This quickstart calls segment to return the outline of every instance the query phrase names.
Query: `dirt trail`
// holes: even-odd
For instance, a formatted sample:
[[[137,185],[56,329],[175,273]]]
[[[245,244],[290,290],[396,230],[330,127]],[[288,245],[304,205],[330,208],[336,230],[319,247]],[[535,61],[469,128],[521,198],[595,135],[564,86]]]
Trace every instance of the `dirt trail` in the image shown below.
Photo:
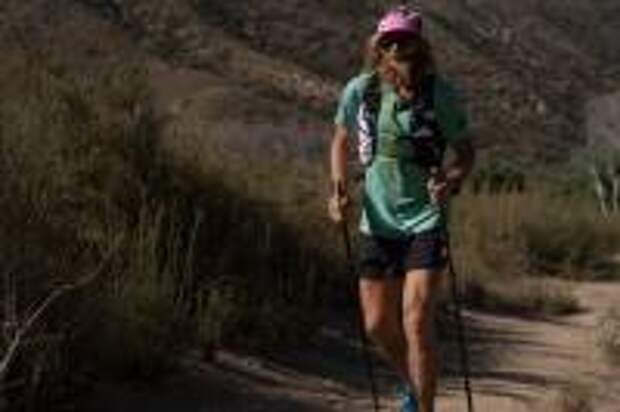
[[[585,283],[579,285],[575,291],[583,310],[576,315],[538,320],[472,313],[470,321],[479,326],[479,330],[498,334],[494,339],[482,339],[474,343],[473,353],[489,351],[495,352],[496,364],[475,370],[475,385],[479,410],[533,411],[548,410],[549,403],[559,390],[573,391],[575,384],[586,387],[593,396],[594,412],[620,412],[620,368],[614,368],[607,365],[596,345],[594,331],[599,318],[611,307],[620,305],[620,283]],[[440,400],[441,410],[460,410],[449,396]],[[454,390],[448,390],[445,394],[453,394]]]
[[[87,410],[112,412],[135,411],[165,412],[182,411],[244,412],[265,411],[275,412],[372,411],[365,371],[355,333],[341,326],[337,328],[325,328],[320,337],[295,351],[262,357],[247,357],[223,352],[218,354],[217,363],[209,364],[190,360],[189,372],[171,378],[155,387],[103,387]],[[476,410],[513,412],[550,411],[549,401],[558,390],[570,390],[574,382],[591,387],[595,412],[620,412],[620,369],[606,366],[595,346],[594,329],[598,318],[607,308],[619,303],[620,283],[581,284],[576,291],[584,310],[577,315],[540,320],[467,312],[466,316],[469,328]],[[462,411],[466,409],[455,346],[447,342],[443,345],[447,364],[442,374],[438,411]],[[383,411],[397,411],[397,404],[391,392],[397,379],[375,361]]]

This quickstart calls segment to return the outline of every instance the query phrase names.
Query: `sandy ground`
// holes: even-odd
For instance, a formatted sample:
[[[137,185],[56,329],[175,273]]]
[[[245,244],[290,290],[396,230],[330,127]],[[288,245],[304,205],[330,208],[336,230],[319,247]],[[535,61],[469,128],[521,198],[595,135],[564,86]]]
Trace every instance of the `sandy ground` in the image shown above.
[[[267,411],[274,412],[373,411],[365,366],[357,337],[351,325],[340,325],[336,328],[326,327],[317,339],[296,350],[256,357],[219,352],[215,363],[204,363],[197,359],[188,359],[187,371],[152,387],[120,386],[102,386],[84,409],[90,411],[213,412]],[[581,284],[576,291],[584,310],[577,315],[540,320],[466,311],[472,368],[472,382],[476,411],[550,411],[558,410],[553,405],[559,393],[568,393],[584,386],[591,395],[595,412],[620,412],[620,368],[609,367],[596,349],[594,330],[598,318],[608,307],[620,304],[620,283]],[[466,411],[466,405],[455,343],[445,341],[442,345],[445,359],[437,411]],[[374,358],[375,376],[380,391],[381,411],[396,411],[398,407],[392,391],[397,381],[378,358]]]

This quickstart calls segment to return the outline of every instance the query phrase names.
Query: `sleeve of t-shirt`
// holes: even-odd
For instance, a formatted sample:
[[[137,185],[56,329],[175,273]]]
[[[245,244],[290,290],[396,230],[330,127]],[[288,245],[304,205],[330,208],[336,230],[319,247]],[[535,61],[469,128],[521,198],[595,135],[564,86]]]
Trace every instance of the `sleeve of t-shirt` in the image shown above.
[[[350,134],[356,133],[357,129],[357,117],[362,99],[361,83],[362,79],[358,76],[349,81],[341,94],[334,121],[335,125],[344,126]]]
[[[436,85],[435,100],[435,107],[438,122],[444,136],[449,143],[452,144],[459,140],[468,138],[468,119],[463,97],[453,85],[444,80],[439,80]]]

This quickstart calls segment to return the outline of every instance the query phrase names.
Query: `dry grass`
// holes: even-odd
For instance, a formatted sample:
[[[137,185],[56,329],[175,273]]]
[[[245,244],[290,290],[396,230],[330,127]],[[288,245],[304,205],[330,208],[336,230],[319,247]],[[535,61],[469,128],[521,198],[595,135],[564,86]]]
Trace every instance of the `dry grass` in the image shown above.
[[[488,308],[540,311],[551,314],[567,313],[577,309],[577,301],[568,286],[542,279],[549,276],[572,280],[595,279],[604,276],[600,266],[614,250],[620,249],[620,233],[614,229],[614,223],[600,217],[596,210],[594,200],[575,195],[556,194],[544,186],[522,193],[512,193],[493,195],[464,193],[454,204],[452,229],[456,267],[464,275],[464,288],[471,304]]]
[[[121,45],[97,43],[70,48],[74,40],[60,37],[56,48],[23,50],[5,46],[0,71],[0,172],[4,179],[0,192],[0,237],[5,329],[6,340],[1,343],[2,354],[9,347],[13,325],[21,325],[34,305],[61,285],[71,284],[100,265],[104,256],[115,250],[95,284],[63,298],[49,310],[25,340],[6,377],[8,383],[18,382],[18,403],[30,399],[38,405],[54,402],[59,384],[78,375],[154,378],[171,368],[187,348],[195,345],[249,347],[282,345],[307,336],[324,312],[325,292],[337,256],[317,233],[326,223],[317,213],[307,213],[323,199],[314,195],[314,170],[296,172],[283,158],[270,163],[259,157],[242,158],[180,127],[173,127],[157,115],[143,60],[120,52]]]
[[[470,272],[491,272],[497,274],[510,275],[516,272],[526,272],[533,275],[550,275],[569,278],[586,278],[596,275],[595,271],[598,264],[620,248],[620,235],[615,228],[620,222],[620,215],[607,220],[598,213],[594,199],[556,193],[548,187],[533,187],[525,193],[510,193],[498,195],[481,195],[465,194],[458,199],[454,212],[454,237],[458,247],[460,263]]]
[[[39,399],[38,394],[52,395],[49,389],[69,375],[82,373],[86,368],[107,366],[125,373],[149,374],[172,362],[178,349],[187,343],[170,339],[188,322],[183,303],[177,297],[177,279],[187,275],[188,248],[176,245],[173,240],[183,237],[182,227],[188,220],[174,207],[176,200],[157,146],[161,125],[151,105],[150,91],[140,61],[122,55],[74,63],[77,56],[61,49],[13,49],[3,48],[4,63],[0,71],[0,89],[5,98],[0,105],[0,167],[4,183],[0,191],[0,204],[5,213],[0,220],[2,249],[4,320],[20,326],[41,299],[58,289],[75,283],[99,266],[108,254],[101,276],[92,284],[55,302],[24,341],[19,354],[11,365],[7,380],[22,382],[20,389],[29,393],[29,402],[46,402],[52,399]],[[3,350],[11,339],[10,330],[7,336]],[[117,350],[119,343],[123,343],[124,351]]]
[[[579,311],[580,307],[579,302],[573,291],[573,286],[547,279],[532,278],[526,275],[521,275],[510,280],[507,287],[507,279],[501,279],[486,277],[472,276],[466,279],[463,285],[464,298],[468,305],[491,312],[516,314],[530,316],[544,315],[551,316],[567,315]]]
[[[620,365],[620,312],[616,309],[609,309],[598,321],[596,332],[596,342],[599,349],[608,362],[614,365]]]
[[[581,383],[571,382],[564,387],[554,392],[544,400],[542,404],[538,410],[552,412],[594,412],[594,405],[593,407],[594,396],[593,389],[590,387]]]

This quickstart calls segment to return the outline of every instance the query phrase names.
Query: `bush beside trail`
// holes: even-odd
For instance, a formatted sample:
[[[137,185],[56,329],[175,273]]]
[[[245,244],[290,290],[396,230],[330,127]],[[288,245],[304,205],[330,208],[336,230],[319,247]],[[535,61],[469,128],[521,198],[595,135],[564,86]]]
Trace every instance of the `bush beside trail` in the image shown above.
[[[571,291],[570,283],[616,277],[618,267],[609,264],[609,259],[620,247],[620,237],[618,216],[607,220],[598,213],[594,197],[587,197],[580,193],[560,193],[550,183],[532,187],[523,192],[491,194],[465,191],[455,202],[452,222],[455,261],[457,268],[463,275],[463,286],[467,299],[473,306],[500,311],[557,314],[569,313],[578,310],[578,303]]]
[[[76,48],[24,49],[6,47],[0,75],[0,90],[4,98],[0,106],[0,170],[2,175],[0,233],[5,336],[1,346],[5,360],[1,385],[6,398],[14,408],[51,407],[84,377],[153,378],[175,366],[183,352],[201,345],[206,351],[221,345],[244,347],[279,345],[307,336],[319,319],[329,262],[326,249],[301,231],[301,225],[287,224],[275,205],[254,197],[240,186],[251,182],[218,174],[226,170],[206,160],[201,170],[166,151],[164,140],[166,120],[157,115],[143,59],[134,56],[110,53],[118,48],[113,44],[92,44],[89,53],[104,54],[87,60]],[[26,329],[29,320],[39,308],[43,313]],[[229,162],[218,155],[212,159],[224,165]],[[270,174],[268,181],[275,184],[279,178]],[[19,339],[15,353],[10,346]]]

